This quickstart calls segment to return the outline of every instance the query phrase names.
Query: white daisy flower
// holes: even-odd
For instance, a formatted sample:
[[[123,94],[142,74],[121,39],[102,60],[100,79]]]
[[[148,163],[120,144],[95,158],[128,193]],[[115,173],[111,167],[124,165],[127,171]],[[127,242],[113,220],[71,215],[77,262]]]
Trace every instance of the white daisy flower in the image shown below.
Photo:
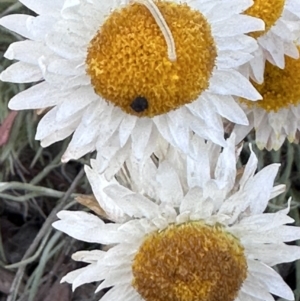
[[[210,143],[205,143],[195,137],[192,142],[194,155],[198,154],[198,161],[186,157],[171,149],[165,160],[160,161],[159,166],[149,160],[144,167],[135,168],[130,162],[128,168],[134,189],[122,185],[116,180],[108,181],[94,170],[86,166],[86,171],[96,197],[100,205],[114,223],[105,223],[95,215],[86,212],[62,211],[57,216],[61,219],[52,225],[72,237],[88,242],[108,245],[108,251],[97,250],[76,252],[73,256],[74,260],[85,262],[87,266],[69,273],[61,280],[72,284],[74,289],[83,284],[98,281],[102,281],[97,290],[112,287],[101,300],[163,301],[184,300],[223,300],[228,301],[239,300],[274,300],[271,294],[290,300],[294,300],[293,292],[271,267],[279,263],[293,261],[300,258],[300,247],[284,244],[300,238],[300,228],[284,225],[294,221],[287,215],[289,208],[273,213],[263,214],[269,200],[284,191],[284,185],[272,186],[280,164],[273,164],[256,173],[257,159],[253,152],[242,174],[237,174],[236,167],[237,153],[234,144],[235,137],[230,138],[221,154],[219,147]]]
[[[138,160],[154,151],[158,135],[187,153],[191,132],[224,146],[222,116],[237,124],[248,124],[247,118],[232,96],[237,96],[255,100],[262,98],[245,77],[236,70],[252,58],[251,53],[258,47],[255,40],[245,34],[264,29],[263,20],[241,14],[254,2],[250,0],[209,0],[163,1],[141,0],[132,1],[80,0],[51,1],[45,0],[22,0],[21,2],[37,13],[37,17],[22,15],[6,16],[0,20],[1,25],[24,36],[27,40],[11,44],[5,55],[7,59],[20,60],[1,73],[1,80],[15,82],[38,82],[35,86],[15,96],[9,103],[9,108],[16,110],[54,107],[41,119],[35,136],[45,147],[74,133],[62,160],[76,159],[96,149],[104,170],[121,149],[121,161],[132,152]]]
[[[244,12],[248,15],[260,18],[265,22],[265,30],[250,35],[256,38],[259,46],[257,50],[254,53],[254,58],[245,66],[251,77],[258,83],[262,83],[264,79],[264,74],[265,62],[267,61],[282,69],[285,67],[285,55],[295,59],[299,58],[299,52],[294,43],[296,40],[300,38],[300,0],[255,0],[254,5]]]
[[[245,126],[235,125],[234,131],[237,136],[237,142],[242,140],[254,126],[257,146],[261,149],[265,148],[268,150],[278,150],[282,145],[286,138],[291,142],[297,141],[297,133],[300,129],[300,59],[296,60],[286,56],[286,65],[283,70],[267,62],[265,72],[265,79],[263,84],[254,84],[257,89],[261,94],[263,99],[254,104],[252,101],[242,100],[244,108],[249,120],[249,126]]]

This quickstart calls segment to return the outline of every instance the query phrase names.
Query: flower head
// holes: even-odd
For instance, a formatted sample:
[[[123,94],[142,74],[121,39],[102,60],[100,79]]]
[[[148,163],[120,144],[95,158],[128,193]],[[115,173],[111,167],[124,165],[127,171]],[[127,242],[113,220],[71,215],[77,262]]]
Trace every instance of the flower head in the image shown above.
[[[9,107],[16,110],[52,107],[39,123],[36,136],[44,147],[75,133],[63,157],[63,161],[78,158],[90,151],[97,150],[102,172],[112,160],[122,164],[131,152],[139,160],[155,151],[157,139],[161,138],[187,152],[190,146],[191,132],[224,146],[222,116],[238,124],[247,124],[247,118],[232,96],[237,96],[255,100],[261,97],[249,82],[237,69],[252,58],[251,54],[257,47],[256,40],[245,34],[263,29],[263,21],[242,14],[253,2],[249,0],[236,0],[162,1],[143,0],[135,1],[89,1],[85,0],[75,1],[26,1],[22,1],[40,16],[35,17],[22,15],[6,16],[0,20],[0,24],[24,36],[29,40],[13,43],[4,55],[10,59],[16,59],[20,61],[2,72],[1,80],[16,82],[39,82],[33,87],[15,96],[10,102]]]
[[[254,4],[245,12],[247,15],[257,17],[261,19],[265,22],[265,30],[250,34],[256,38],[259,46],[257,50],[254,53],[254,57],[247,66],[249,74],[257,83],[262,83],[264,79],[264,74],[265,62],[267,61],[282,69],[285,67],[285,55],[295,59],[299,58],[299,52],[294,42],[300,37],[300,0],[254,0]]]
[[[80,240],[109,245],[109,250],[79,251],[73,255],[73,259],[89,263],[86,267],[70,272],[62,280],[73,284],[73,289],[85,283],[96,281],[102,281],[97,290],[112,287],[101,300],[156,300],[229,300],[272,300],[270,293],[293,301],[293,293],[283,280],[271,267],[279,263],[292,261],[300,258],[300,247],[283,244],[300,238],[300,228],[284,225],[293,221],[288,215],[289,208],[273,213],[263,214],[269,200],[284,191],[284,184],[272,187],[279,165],[274,163],[255,174],[257,160],[253,152],[242,174],[236,175],[236,161],[240,150],[235,148],[234,143],[235,137],[228,138],[226,147],[220,153],[220,147],[194,137],[192,141],[193,150],[192,155],[196,155],[198,159],[186,156],[171,147],[158,162],[149,159],[143,167],[127,159],[127,168],[113,180],[107,181],[103,175],[99,175],[93,168],[86,167],[86,172],[99,203],[113,223],[105,223],[97,216],[84,212],[61,211],[57,216],[61,219],[54,223],[54,227]]]
[[[266,63],[264,83],[260,84],[253,83],[264,99],[254,104],[252,101],[242,100],[244,107],[249,119],[249,127],[236,125],[235,130],[237,136],[237,142],[243,139],[249,131],[250,127],[254,127],[256,136],[256,142],[259,148],[270,150],[278,150],[282,145],[286,138],[291,142],[295,141],[297,132],[300,128],[300,59],[296,60],[286,56],[286,64],[283,70],[275,66],[268,62]]]

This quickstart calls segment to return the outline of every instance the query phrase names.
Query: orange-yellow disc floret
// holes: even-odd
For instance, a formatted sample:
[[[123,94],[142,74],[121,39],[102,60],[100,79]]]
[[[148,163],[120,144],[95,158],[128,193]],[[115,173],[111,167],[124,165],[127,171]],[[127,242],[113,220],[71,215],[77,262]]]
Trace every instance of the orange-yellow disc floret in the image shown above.
[[[226,232],[219,226],[207,226],[199,222],[193,222],[179,225],[172,225],[161,232],[150,234],[141,245],[133,261],[132,269],[134,278],[133,285],[145,301],[197,301],[201,300],[210,301],[222,300],[223,301],[233,301],[236,297],[242,284],[246,277],[247,273],[247,265],[244,253],[244,249],[236,238]]]
[[[257,38],[268,32],[270,28],[274,25],[281,16],[284,8],[285,2],[285,0],[254,0],[254,4],[249,8],[245,11],[245,14],[262,19],[265,23],[265,30],[263,31],[256,32],[249,34],[252,36],[256,38]]]
[[[168,58],[166,41],[154,18],[146,7],[140,4],[134,3],[112,12],[108,17],[90,43],[86,60],[87,72],[90,76],[92,84],[97,94],[116,105],[129,114],[151,117],[165,113],[178,108],[197,99],[201,92],[208,88],[210,78],[214,67],[217,54],[216,48],[209,23],[199,11],[193,10],[185,3],[179,4],[159,0],[156,5],[166,21],[175,41],[177,60],[173,62]]]
[[[300,59],[295,59],[285,56],[285,68],[281,69],[275,66],[268,62],[266,62],[265,72],[264,77],[264,81],[261,85],[254,82],[252,83],[261,95],[262,95],[263,99],[259,101],[255,102],[248,101],[242,100],[250,107],[256,106],[265,110],[269,112],[273,111],[276,112],[281,109],[288,108],[292,105],[296,106],[300,104]],[[297,48],[300,50],[300,47]]]

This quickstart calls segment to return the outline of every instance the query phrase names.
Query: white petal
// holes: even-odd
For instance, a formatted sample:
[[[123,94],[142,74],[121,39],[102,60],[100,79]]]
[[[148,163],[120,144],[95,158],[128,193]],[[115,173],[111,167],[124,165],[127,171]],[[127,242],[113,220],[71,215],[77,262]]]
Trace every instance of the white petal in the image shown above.
[[[204,142],[204,140],[200,138],[195,135],[192,139],[191,146],[191,150],[189,155],[186,159],[187,163],[187,181],[190,188],[195,186],[204,187],[207,181],[211,180],[211,174],[210,157],[211,151],[208,144]],[[217,153],[219,155],[220,148]],[[200,153],[203,155],[199,156],[199,154]]]
[[[261,47],[259,47],[255,52],[253,55],[254,55],[253,59],[251,60],[249,64],[251,68],[251,76],[257,83],[262,84],[262,83],[264,79],[264,75],[265,63],[266,59],[263,51]]]
[[[288,300],[294,300],[294,295],[292,291],[288,285],[283,280],[280,275],[271,268],[261,262],[256,261],[252,260],[249,260],[248,264],[248,268],[252,275],[258,279],[258,280],[266,285],[271,293]]]
[[[235,301],[262,301],[262,300],[253,296],[247,294],[240,290],[238,294],[238,296]]]
[[[13,110],[17,110],[36,109],[51,107],[56,105],[62,102],[64,98],[68,94],[56,90],[58,89],[51,87],[47,82],[43,82],[36,85],[26,90],[19,93],[12,98],[9,103],[9,108]]]
[[[223,128],[215,128],[210,124],[208,124],[200,118],[195,116],[191,115],[189,119],[189,125],[191,129],[192,130],[200,137],[204,139],[210,140],[219,145],[225,146],[224,133],[224,132]]]
[[[117,203],[129,216],[142,218],[140,217],[146,217],[150,219],[154,217],[159,215],[160,213],[158,206],[152,201],[141,195],[137,194],[131,194],[125,196],[117,201]],[[106,188],[105,191],[106,193]]]
[[[112,301],[110,300],[118,301],[122,301],[126,300],[131,301],[135,301],[137,293],[130,284],[122,284],[124,285],[119,285],[115,286],[106,293],[101,299],[101,301]]]
[[[245,217],[237,224],[232,226],[233,230],[234,229],[244,228],[249,230],[251,229],[254,231],[266,231],[277,227],[286,224],[292,223],[295,221],[285,213],[284,215],[280,210],[279,212],[273,213],[266,213],[254,215],[252,215]]]
[[[294,241],[300,238],[300,230],[298,227],[283,226],[262,232],[260,228],[257,232],[249,230],[247,228],[242,231],[242,233],[238,233],[232,229],[230,229],[230,231],[233,235],[238,236],[239,236],[241,241],[243,245],[247,245],[252,243],[254,240],[256,244],[260,243],[263,244],[272,243],[276,243],[289,242]]]
[[[53,0],[50,2],[47,0],[38,0],[40,1],[32,0],[21,0],[20,2],[22,3],[30,9],[37,13],[38,14],[47,14],[58,13],[61,8],[62,8],[62,4],[63,4],[61,0]]]
[[[109,161],[105,161],[107,160],[105,158],[102,162],[104,163],[101,163],[102,158],[98,151],[97,158],[98,163],[99,162],[98,166],[103,166],[98,170],[104,172],[105,177],[109,180],[110,179],[114,177],[116,173],[120,170],[124,163],[127,158],[132,154],[129,140],[128,143],[118,150],[114,157]]]
[[[120,143],[121,147],[124,146],[131,134],[135,126],[138,119],[137,117],[129,115],[130,114],[123,114],[125,115],[120,124],[119,129],[119,133]]]
[[[190,104],[186,105],[186,107],[190,110],[192,114],[201,120],[205,121],[206,125],[216,132],[223,128],[223,125],[222,120],[218,114],[216,114],[216,110],[214,105],[212,105],[212,102],[214,98],[219,98],[219,96],[204,92],[199,99]],[[186,120],[190,120],[190,116],[186,116]]]
[[[202,199],[203,195],[202,190],[198,187],[192,187],[184,197],[181,203],[180,204],[180,213],[187,212],[192,212],[199,211],[199,210],[202,206],[203,201]]]
[[[41,16],[37,16],[34,18],[27,19],[26,26],[31,36],[31,39],[37,41],[44,41],[46,36],[57,20],[54,15],[50,15],[46,16],[47,15],[43,15]]]
[[[271,193],[270,198],[271,199],[276,197],[284,192],[285,192],[286,189],[286,185],[282,184],[283,185],[278,185],[274,187],[273,188]]]
[[[250,61],[253,57],[250,53],[246,53],[242,51],[232,50],[225,50],[223,51],[219,51],[219,54],[217,58],[217,64],[220,69],[233,68],[237,68],[242,65]]]
[[[99,263],[95,264],[89,265],[89,269],[84,270],[84,271],[75,278],[72,284],[72,287],[73,291],[78,287],[84,284],[102,280],[106,278],[107,273],[109,273],[109,269],[106,267],[102,267],[104,266]]]
[[[82,113],[80,111],[62,122],[58,123],[56,120],[56,116],[57,108],[55,107],[46,114],[41,120],[38,125],[38,126],[35,139],[40,140],[41,140],[45,139],[51,135],[56,135],[61,136],[60,131],[67,132],[69,133],[66,137],[72,133],[78,125],[79,124]]]
[[[60,282],[62,283],[66,282],[71,284],[72,282],[73,284],[74,280],[81,274],[86,272],[84,271],[89,271],[93,268],[92,267],[91,265],[84,267],[70,272],[62,278]]]
[[[103,263],[104,262],[106,266],[116,267],[121,266],[130,265],[134,256],[136,253],[139,246],[138,244],[134,243],[130,242],[132,243],[124,243],[116,245],[114,247],[109,249],[106,253],[104,259]],[[121,232],[123,226],[129,224],[127,223],[122,226],[120,226],[120,230]],[[123,234],[124,236],[124,231]]]
[[[234,99],[233,97],[224,95],[221,97],[210,97],[210,93],[206,95],[211,99],[211,103],[213,104],[216,111],[223,117],[235,123],[246,125],[248,124],[248,120],[245,114],[241,108]]]
[[[267,34],[262,37],[258,38],[258,41],[261,46],[268,51],[272,63],[282,69],[283,69],[285,65],[284,56],[284,52],[283,43],[280,41],[269,31]]]
[[[99,174],[96,170],[92,169],[86,165],[85,167],[85,171],[94,194],[101,207],[106,213],[113,221],[123,221],[127,220],[125,212],[121,209],[113,199],[107,197],[103,190],[108,184],[108,183],[103,176]]]
[[[62,161],[65,162],[69,161],[71,159],[77,159],[81,157],[87,153],[94,151],[99,132],[100,123],[99,122],[100,109],[97,100],[88,106],[83,114],[82,119],[80,123],[76,129],[73,135],[72,139],[67,148],[62,158]]]
[[[168,204],[172,206],[178,206],[183,198],[183,193],[181,185],[180,180],[175,170],[169,162],[165,161],[161,163],[160,162],[157,172],[156,178],[159,185],[158,190],[158,194],[159,198],[163,203]]]
[[[227,21],[228,17],[228,14],[232,14],[232,15],[241,13],[245,10],[252,5],[252,0],[247,0],[249,1],[243,1],[228,3],[228,0],[224,3],[216,3],[215,5],[215,9],[211,9],[209,12],[205,14],[206,18],[211,18],[215,21],[220,21],[222,20]],[[228,11],[228,13],[224,15],[224,11]],[[212,4],[214,3],[213,1]]]
[[[9,15],[4,17],[0,19],[0,25],[4,26],[4,27],[21,35],[26,38],[32,38],[31,34],[28,30],[26,25],[28,21],[29,21],[35,18],[32,16],[20,14],[16,14],[12,15]]]
[[[241,291],[246,294],[250,295],[260,300],[269,301],[274,301],[274,299],[268,291],[266,287],[263,283],[259,283],[254,277],[248,274],[248,276],[246,280],[243,284],[241,288]]]
[[[249,100],[255,100],[262,99],[261,95],[260,95],[247,79],[241,75],[238,71],[232,70],[229,71],[225,70],[218,70],[213,72],[214,74],[211,79],[210,83],[209,90],[214,93],[224,95],[233,95],[245,98]]]
[[[218,45],[220,49],[225,50],[233,50],[235,49],[240,51],[244,51],[248,53],[252,53],[258,49],[258,46],[256,40],[246,35],[239,35],[241,36],[225,37],[215,37],[216,44]]]
[[[225,186],[228,191],[231,190],[234,184],[236,176],[236,168],[235,147],[235,139],[234,135],[231,135],[231,137],[227,139],[227,146],[220,155],[218,159],[217,164],[215,168],[215,179],[219,181]]]
[[[243,190],[249,192],[249,199],[251,200],[250,209],[252,214],[258,214],[264,211],[270,198],[271,193],[274,181],[278,171],[280,164],[273,164],[264,168],[254,176],[254,178],[248,181]]]
[[[129,267],[121,268],[121,267],[113,271],[110,271],[107,276],[106,276],[104,281],[100,284],[95,293],[96,293],[105,288],[113,286],[127,284],[131,283],[132,279],[132,273],[130,268]]]
[[[173,138],[170,132],[169,125],[168,127],[167,115],[165,114],[157,116],[156,116],[152,119],[161,135],[165,139],[170,143],[174,145],[175,145],[174,139]]]
[[[42,73],[39,68],[35,65],[30,64],[22,62],[18,62],[6,68],[2,73],[1,72],[0,79],[3,81],[19,83],[29,83],[39,81],[41,81],[43,77]]]
[[[251,152],[250,156],[246,165],[242,176],[239,183],[242,190],[244,187],[247,182],[251,177],[252,179],[257,168],[258,159],[252,149],[252,145],[250,145],[250,152]]]
[[[68,118],[72,115],[81,110],[87,106],[94,101],[99,101],[98,97],[90,87],[86,87],[84,86],[73,90],[69,92],[69,94],[64,100],[57,108],[56,120],[59,122]]]
[[[173,139],[178,147],[184,152],[186,153],[188,151],[189,145],[190,131],[188,123],[185,121],[189,119],[189,114],[188,110],[184,107],[181,108],[174,111],[172,111],[167,114],[167,118],[170,131],[170,132],[173,137]]]
[[[51,55],[52,52],[41,42],[36,42],[28,40],[24,40],[26,41],[22,41],[11,43],[4,55],[7,59],[14,60],[18,60],[31,64],[37,65],[38,63],[38,59],[43,56],[47,55]]]
[[[72,254],[72,259],[76,261],[84,262],[89,263],[94,263],[101,259],[105,256],[106,252],[101,250],[93,250],[89,251],[79,251]]]
[[[147,146],[151,134],[152,128],[153,123],[152,123],[151,119],[147,118],[139,118],[141,119],[137,119],[137,121],[133,130],[131,134],[133,151],[134,155],[137,159],[142,159],[143,157],[144,151]]]
[[[118,232],[119,224],[105,224],[101,219],[94,215],[89,213],[84,212],[68,211],[60,211],[57,215],[61,220],[57,221],[53,223],[53,227],[79,240],[104,244],[111,244],[118,243],[123,240],[122,234]]]
[[[83,38],[73,32],[69,33],[66,31],[70,28],[65,25],[65,32],[54,30],[48,33],[46,37],[46,44],[53,52],[66,59],[73,60],[81,60],[85,58],[86,48],[83,46],[84,44]]]
[[[251,259],[256,259],[261,261],[270,266],[273,266],[280,263],[291,262],[300,259],[300,246],[291,246],[283,243],[281,244],[269,244],[259,245],[253,244],[246,246],[248,257]]]
[[[263,21],[257,18],[252,17],[245,15],[233,15],[232,17],[226,20],[226,22],[217,22],[213,24],[212,29],[213,35],[220,36],[227,36],[229,37],[250,32],[264,30],[265,26]]]

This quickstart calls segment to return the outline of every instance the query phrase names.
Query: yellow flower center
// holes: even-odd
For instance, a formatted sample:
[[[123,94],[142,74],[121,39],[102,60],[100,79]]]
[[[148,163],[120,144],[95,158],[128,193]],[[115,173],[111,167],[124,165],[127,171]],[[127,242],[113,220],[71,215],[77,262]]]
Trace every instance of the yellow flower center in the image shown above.
[[[285,2],[285,0],[254,0],[254,4],[249,8],[245,11],[245,14],[262,19],[265,23],[265,30],[249,34],[252,36],[256,38],[257,38],[268,32],[270,28],[274,25],[281,16],[284,8]]]
[[[268,62],[266,62],[265,72],[264,77],[264,81],[261,85],[254,82],[252,83],[261,95],[262,95],[263,99],[256,102],[245,100],[241,101],[245,103],[250,107],[258,107],[263,109],[269,112],[273,111],[276,112],[281,109],[290,107],[292,105],[296,106],[300,104],[300,59],[294,59],[287,56],[285,58],[285,68],[281,69],[275,66]],[[297,48],[300,50],[300,47]]]
[[[139,294],[147,301],[214,301],[218,300],[227,301],[233,301],[236,297],[242,284],[246,277],[247,273],[247,265],[243,248],[237,239],[230,234],[225,232],[220,226],[211,227],[198,222],[193,222],[180,225],[171,225],[166,230],[149,235],[144,241],[134,259],[132,268],[134,277],[133,285]]]
[[[192,9],[184,3],[180,4],[163,1],[154,2],[167,24],[174,39],[177,59],[173,61],[169,59],[166,41],[161,29],[146,6],[136,3],[130,4],[111,13],[90,43],[86,60],[87,70],[96,93],[106,100],[111,102],[127,113],[134,115],[151,117],[169,112],[197,99],[201,92],[208,88],[209,82],[217,55],[217,51],[208,22],[200,12]]]

